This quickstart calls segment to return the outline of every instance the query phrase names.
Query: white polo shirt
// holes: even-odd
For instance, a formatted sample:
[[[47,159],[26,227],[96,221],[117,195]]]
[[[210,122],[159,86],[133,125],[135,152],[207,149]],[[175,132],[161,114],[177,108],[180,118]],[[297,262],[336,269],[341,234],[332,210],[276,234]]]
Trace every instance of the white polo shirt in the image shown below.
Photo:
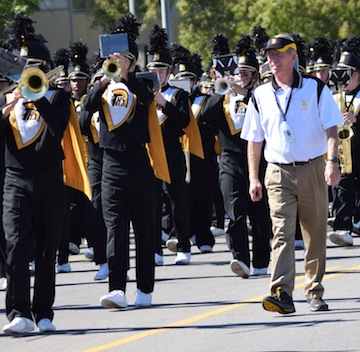
[[[342,116],[327,86],[324,86],[318,100],[318,81],[312,78],[304,78],[294,70],[296,76],[291,89],[286,92],[276,84],[275,79],[256,88],[247,108],[245,119],[240,137],[248,141],[259,142],[266,140],[264,154],[265,158],[268,162],[283,163],[290,163],[296,161],[306,161],[327,153],[327,138],[325,130],[343,122]],[[286,122],[295,137],[294,141],[288,141],[282,129],[284,118],[285,113]]]

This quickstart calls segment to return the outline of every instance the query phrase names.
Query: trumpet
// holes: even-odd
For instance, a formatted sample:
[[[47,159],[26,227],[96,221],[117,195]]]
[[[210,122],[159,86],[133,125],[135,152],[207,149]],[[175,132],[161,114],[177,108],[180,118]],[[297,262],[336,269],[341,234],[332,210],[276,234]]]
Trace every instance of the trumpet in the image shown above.
[[[227,78],[218,78],[214,83],[214,89],[217,93],[221,95],[225,95],[229,93],[232,87],[236,85],[240,85],[238,84],[243,81],[239,80],[234,80],[232,81]]]
[[[34,67],[27,67],[23,72],[17,85],[17,87],[21,93],[21,95],[31,100],[35,101],[39,99],[45,95],[49,88],[49,83],[47,78],[45,74],[41,69]]]
[[[41,98],[45,95],[49,88],[49,82],[53,80],[63,69],[64,67],[61,65],[56,68],[52,70],[47,73],[45,73],[40,69],[36,67],[28,67],[24,69],[21,75],[19,82],[13,84],[1,91],[0,90],[0,95],[2,95],[12,91],[17,87],[19,90],[22,96],[30,100],[37,100]],[[0,107],[0,111],[1,110],[12,103],[8,103]]]
[[[121,69],[119,64],[116,60],[112,59],[106,59],[103,64],[102,66],[102,70],[105,75],[111,79],[114,79],[119,77],[121,73]]]

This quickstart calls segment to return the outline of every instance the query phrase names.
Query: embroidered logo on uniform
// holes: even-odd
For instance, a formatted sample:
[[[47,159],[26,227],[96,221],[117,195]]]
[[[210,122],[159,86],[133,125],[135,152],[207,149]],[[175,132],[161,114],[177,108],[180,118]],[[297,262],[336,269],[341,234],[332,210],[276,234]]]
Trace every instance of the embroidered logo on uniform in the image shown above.
[[[242,114],[246,113],[246,111],[247,105],[242,101],[236,101],[235,106],[235,113],[238,114]]]
[[[24,102],[25,111],[24,111],[22,119],[28,121],[34,120],[39,121],[40,117],[40,113],[39,112],[36,108],[34,103],[32,102],[26,102],[25,104]]]
[[[122,106],[127,107],[129,98],[128,93],[126,90],[122,89],[114,89],[116,90],[112,91],[113,95],[111,105],[115,107],[118,106]]]
[[[304,98],[301,103],[302,107],[302,110],[307,110],[307,102]]]

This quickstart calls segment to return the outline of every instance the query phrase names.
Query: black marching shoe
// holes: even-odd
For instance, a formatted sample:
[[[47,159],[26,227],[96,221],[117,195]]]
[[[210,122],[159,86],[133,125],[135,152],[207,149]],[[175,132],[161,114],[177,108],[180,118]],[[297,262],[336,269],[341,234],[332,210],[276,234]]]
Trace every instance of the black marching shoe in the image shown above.
[[[277,312],[281,314],[290,314],[295,312],[295,308],[293,302],[292,297],[283,291],[282,290],[281,286],[277,286],[275,292],[270,296],[268,296],[263,299],[263,308],[268,311],[275,312]]]
[[[308,309],[312,311],[312,312],[323,311],[327,311],[329,310],[328,305],[321,297],[318,297],[316,296],[311,299],[308,300]]]

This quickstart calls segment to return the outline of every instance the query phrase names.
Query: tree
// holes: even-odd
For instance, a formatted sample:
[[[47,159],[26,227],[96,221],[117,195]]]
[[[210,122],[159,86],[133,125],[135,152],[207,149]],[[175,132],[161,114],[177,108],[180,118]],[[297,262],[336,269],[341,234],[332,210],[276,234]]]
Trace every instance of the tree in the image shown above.
[[[217,33],[221,33],[227,37],[232,50],[242,33],[250,33],[255,25],[261,25],[270,36],[280,33],[296,33],[301,35],[307,42],[312,41],[315,36],[323,36],[331,40],[341,39],[353,34],[360,33],[360,7],[360,0],[300,0],[296,1],[290,0],[232,0],[171,0],[170,5],[176,7],[181,16],[179,27],[179,37],[175,40],[193,53],[197,53],[203,58],[203,67],[206,68],[211,59],[210,39]],[[73,0],[74,8],[79,4],[86,3],[88,13],[92,19],[93,26],[100,28],[106,32],[110,30],[120,18],[130,11],[128,0]],[[38,0],[0,0],[0,7],[0,20],[0,32],[11,19],[12,13],[17,12],[29,15],[37,9]],[[139,31],[149,31],[152,23],[160,18],[160,0],[136,0],[136,18],[144,24]]]
[[[184,46],[201,55],[206,64],[210,59],[209,39],[215,34],[221,32],[227,37],[232,49],[242,33],[250,33],[255,25],[259,25],[266,29],[268,35],[274,35],[280,33],[298,33],[307,41],[311,41],[316,36],[324,36],[331,40],[344,38],[352,34],[360,33],[360,22],[355,20],[360,17],[360,7],[359,0],[343,0],[339,1],[327,0],[303,0],[299,1],[287,0],[274,0],[270,2],[266,0],[197,0],[179,0],[176,5],[183,19],[180,25],[179,41]]]

